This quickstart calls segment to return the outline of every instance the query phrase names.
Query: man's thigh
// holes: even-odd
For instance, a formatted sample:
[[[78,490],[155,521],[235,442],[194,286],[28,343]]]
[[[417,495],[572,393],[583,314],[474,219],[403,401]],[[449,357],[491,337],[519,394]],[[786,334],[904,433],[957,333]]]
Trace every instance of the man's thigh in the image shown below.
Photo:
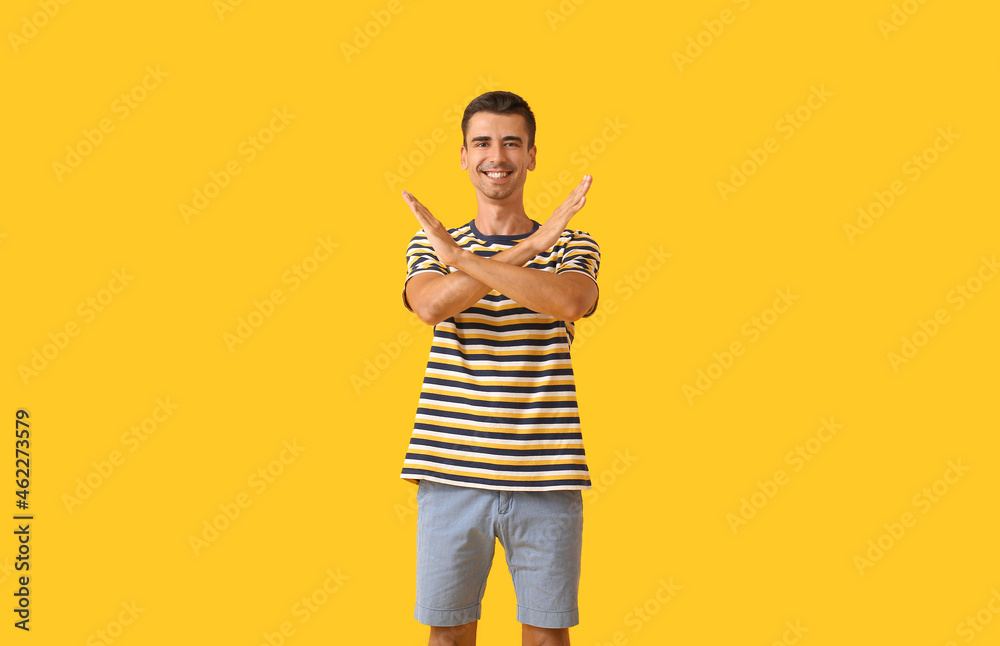
[[[497,492],[457,486],[420,479],[417,495],[417,564],[415,618],[423,624],[433,626],[459,626],[481,618],[481,603],[495,551],[495,513]]]
[[[579,624],[578,598],[583,530],[582,495],[578,489],[540,492],[517,492],[513,497],[509,512],[500,516],[500,536],[514,584],[518,602],[517,621],[531,626],[554,629],[567,628]]]

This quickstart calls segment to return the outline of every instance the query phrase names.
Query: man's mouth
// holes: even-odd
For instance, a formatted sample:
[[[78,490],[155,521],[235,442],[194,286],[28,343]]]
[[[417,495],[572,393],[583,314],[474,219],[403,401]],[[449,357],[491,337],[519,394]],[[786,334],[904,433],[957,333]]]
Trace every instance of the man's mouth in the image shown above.
[[[511,171],[480,171],[492,179],[500,180],[505,178],[513,172]]]

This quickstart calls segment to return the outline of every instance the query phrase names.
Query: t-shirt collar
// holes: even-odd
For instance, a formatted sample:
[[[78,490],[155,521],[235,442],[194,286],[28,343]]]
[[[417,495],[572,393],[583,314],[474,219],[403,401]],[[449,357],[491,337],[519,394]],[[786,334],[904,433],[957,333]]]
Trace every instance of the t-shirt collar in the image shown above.
[[[513,242],[518,241],[529,236],[536,231],[541,225],[536,221],[532,220],[532,229],[524,233],[509,235],[484,235],[476,226],[474,218],[469,225],[474,236],[479,239],[489,243],[496,243]]]

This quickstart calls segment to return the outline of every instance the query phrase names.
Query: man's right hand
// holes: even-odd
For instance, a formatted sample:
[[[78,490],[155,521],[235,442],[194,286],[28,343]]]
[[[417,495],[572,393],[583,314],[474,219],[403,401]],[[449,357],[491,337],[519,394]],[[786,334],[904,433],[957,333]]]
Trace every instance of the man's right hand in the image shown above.
[[[592,175],[585,175],[581,181],[573,190],[566,199],[552,214],[530,238],[533,247],[537,248],[539,253],[550,248],[558,241],[570,220],[585,204],[585,197],[592,183]]]

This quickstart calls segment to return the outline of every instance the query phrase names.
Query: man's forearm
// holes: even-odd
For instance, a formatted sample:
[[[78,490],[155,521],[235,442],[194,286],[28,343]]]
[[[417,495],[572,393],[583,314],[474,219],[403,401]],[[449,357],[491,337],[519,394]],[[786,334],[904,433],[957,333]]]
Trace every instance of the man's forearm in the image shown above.
[[[561,320],[574,321],[582,317],[591,306],[596,298],[596,284],[589,279],[580,280],[574,275],[561,275],[515,265],[496,262],[465,251],[456,263],[458,269],[483,284],[488,285],[523,306],[536,312],[547,314]]]
[[[458,270],[429,281],[413,294],[407,292],[409,301],[422,320],[431,324],[435,324],[463,311],[476,303],[495,288],[475,278],[462,270]],[[501,264],[521,267],[545,249],[538,249],[538,243],[530,236],[513,246],[500,252],[485,260]]]

